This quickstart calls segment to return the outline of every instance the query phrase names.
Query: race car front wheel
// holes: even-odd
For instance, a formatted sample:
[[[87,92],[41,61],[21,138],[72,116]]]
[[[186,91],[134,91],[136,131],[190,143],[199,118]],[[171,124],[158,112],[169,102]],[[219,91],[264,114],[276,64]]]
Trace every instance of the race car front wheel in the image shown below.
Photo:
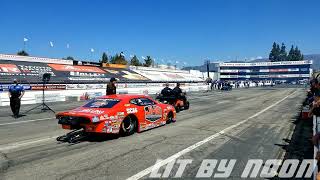
[[[172,122],[173,120],[173,116],[171,112],[167,115],[167,118],[166,123],[168,124]]]
[[[134,133],[136,128],[136,120],[133,118],[129,116],[128,116],[122,121],[121,128],[122,135],[126,136],[130,135]]]

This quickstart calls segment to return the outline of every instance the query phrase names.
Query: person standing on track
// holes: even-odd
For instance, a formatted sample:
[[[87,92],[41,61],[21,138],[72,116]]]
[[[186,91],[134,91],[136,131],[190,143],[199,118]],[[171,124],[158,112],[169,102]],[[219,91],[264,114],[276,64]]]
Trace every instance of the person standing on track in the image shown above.
[[[20,117],[19,116],[19,114],[21,103],[21,98],[22,98],[24,94],[24,90],[23,86],[19,85],[17,79],[14,79],[14,85],[9,86],[9,90],[10,106],[13,113],[13,117],[16,118]]]
[[[107,84],[106,95],[111,95],[116,94],[116,80],[117,82],[116,78],[112,77],[111,79],[110,77],[110,82]]]

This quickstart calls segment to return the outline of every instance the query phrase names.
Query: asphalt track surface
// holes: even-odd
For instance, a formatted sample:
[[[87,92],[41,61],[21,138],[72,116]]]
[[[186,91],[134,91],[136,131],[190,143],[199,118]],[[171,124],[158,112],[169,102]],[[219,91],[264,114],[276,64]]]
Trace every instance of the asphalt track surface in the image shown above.
[[[194,179],[203,159],[236,159],[237,161],[229,179],[239,179],[241,174],[248,159],[276,159],[281,158],[284,152],[280,145],[284,143],[283,139],[290,138],[294,126],[291,122],[299,111],[302,101],[305,97],[305,89],[301,88],[268,88],[239,89],[228,92],[200,92],[189,94],[189,100],[191,105],[190,110],[178,113],[177,122],[127,137],[108,137],[101,139],[91,139],[75,144],[59,143],[54,138],[67,132],[58,126],[53,113],[34,111],[16,120],[10,116],[11,112],[7,106],[0,109],[0,179],[111,179],[148,179],[151,167],[156,163],[157,159],[161,159],[160,164],[170,160],[179,159],[192,159],[192,164],[188,165],[182,176],[182,179]],[[82,102],[64,102],[49,104],[54,110],[59,111],[74,108],[84,103]],[[176,164],[169,176],[174,176],[177,169]],[[33,106],[22,106],[22,112]]]

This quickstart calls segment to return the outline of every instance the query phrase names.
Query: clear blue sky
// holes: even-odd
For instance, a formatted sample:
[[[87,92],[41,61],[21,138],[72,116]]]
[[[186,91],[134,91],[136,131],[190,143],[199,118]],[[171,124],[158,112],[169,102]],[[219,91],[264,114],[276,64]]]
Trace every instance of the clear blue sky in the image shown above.
[[[124,51],[125,55],[136,54],[140,57],[150,55],[158,60],[186,62],[190,65],[202,64],[205,58],[216,60],[240,59],[256,57],[267,57],[271,46],[273,42],[284,42],[288,46],[292,44],[298,45],[302,50],[304,54],[320,53],[320,0],[183,0],[53,0],[0,0],[0,53],[14,53],[23,48],[23,38],[28,37],[27,50],[31,55],[40,56],[56,57],[60,58],[70,55],[76,58],[90,58],[99,59],[103,51],[114,53]],[[50,48],[49,41],[54,42],[54,47]],[[89,48],[95,48],[95,53],[91,53]],[[66,48],[68,42],[71,48]]]

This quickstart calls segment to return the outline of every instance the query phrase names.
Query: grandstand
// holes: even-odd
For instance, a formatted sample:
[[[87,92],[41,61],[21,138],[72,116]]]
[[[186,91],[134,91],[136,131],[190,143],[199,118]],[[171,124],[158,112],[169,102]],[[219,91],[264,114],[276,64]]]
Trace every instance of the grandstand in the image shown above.
[[[161,82],[165,81],[172,82],[201,82],[203,79],[195,77],[188,71],[143,67],[139,67],[119,65],[113,65],[103,64],[96,66],[100,63],[93,64],[76,61],[59,59],[43,58],[0,54],[0,83],[4,84],[11,83],[13,78],[17,78],[21,84],[32,84],[41,82],[40,74],[45,72],[52,74],[52,78],[50,82],[52,84],[60,83],[65,84],[75,83],[80,84],[86,83],[95,84],[108,82],[111,77],[115,77],[119,79],[120,83],[127,82],[125,83],[144,82]]]
[[[154,94],[160,91],[164,86],[164,82],[169,82],[171,87],[175,86],[175,82],[180,82],[182,87],[186,91],[195,91],[204,90],[208,87],[204,82],[204,78],[197,77],[195,72],[191,73],[187,71],[172,69],[166,69],[146,67],[140,67],[112,64],[106,64],[98,63],[57,59],[34,57],[29,57],[12,55],[0,54],[0,91],[7,91],[10,84],[12,84],[13,79],[17,79],[22,84],[26,90],[30,90],[26,94],[22,99],[22,104],[32,104],[41,102],[41,90],[43,89],[42,82],[42,73],[51,73],[51,80],[44,87],[46,90],[46,101],[50,102],[63,101],[70,99],[79,99],[88,94],[92,97],[100,96],[105,94],[106,85],[112,76],[118,79],[117,87],[117,93]],[[9,105],[9,99],[7,93],[0,93],[0,106],[5,106]]]

